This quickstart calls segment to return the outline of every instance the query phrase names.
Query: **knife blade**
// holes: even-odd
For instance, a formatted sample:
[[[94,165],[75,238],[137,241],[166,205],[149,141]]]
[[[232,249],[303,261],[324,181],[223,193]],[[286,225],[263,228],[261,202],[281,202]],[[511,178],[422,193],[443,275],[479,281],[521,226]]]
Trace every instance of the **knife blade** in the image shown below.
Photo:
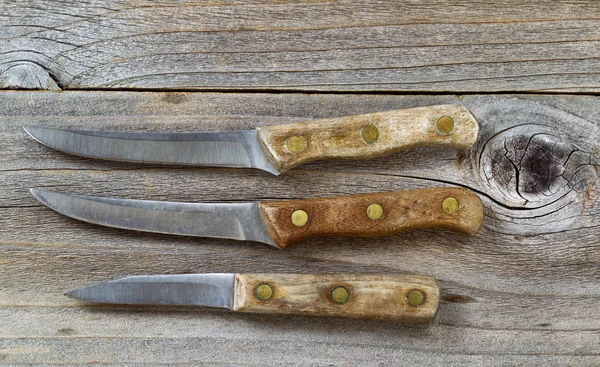
[[[433,145],[446,146],[458,149],[467,149],[477,140],[478,125],[473,115],[461,105],[441,105],[415,108],[282,125],[262,127],[253,130],[191,133],[158,133],[102,132],[71,130],[24,126],[25,131],[40,143],[61,151],[83,156],[110,160],[205,166],[216,166],[260,169],[278,175],[300,164],[322,159],[368,159],[389,154],[420,145]]]
[[[127,277],[64,293],[69,297],[96,303],[149,305],[177,305],[219,307],[241,312],[262,313],[394,320],[409,323],[427,323],[434,320],[439,304],[440,292],[436,280],[430,276],[382,274],[230,274],[143,275]]]
[[[62,214],[83,221],[118,228],[169,234],[242,240],[261,242],[281,249],[302,240],[315,237],[334,236],[376,237],[390,235],[414,229],[435,227],[448,229],[468,234],[475,234],[483,221],[483,210],[481,201],[476,194],[465,188],[443,187],[424,189],[297,200],[230,203],[190,203],[120,199],[68,194],[32,189],[32,193],[41,203]]]

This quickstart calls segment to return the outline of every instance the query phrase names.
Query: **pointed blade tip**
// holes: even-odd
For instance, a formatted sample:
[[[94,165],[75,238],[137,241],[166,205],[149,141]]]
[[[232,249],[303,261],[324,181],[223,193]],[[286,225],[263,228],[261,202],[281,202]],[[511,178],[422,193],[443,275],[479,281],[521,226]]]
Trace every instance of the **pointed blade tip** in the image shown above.
[[[33,133],[32,135],[31,130],[35,129],[35,127],[27,125],[23,125],[22,127],[24,131],[30,135],[34,136],[33,135]]]
[[[44,203],[44,201],[42,195],[43,190],[36,189],[32,188],[29,189],[29,190],[32,196],[33,196],[39,201],[43,203]]]
[[[46,130],[48,130],[40,127],[24,125],[23,128],[26,133],[31,137],[38,142],[42,144],[47,145],[39,136],[41,131]]]
[[[62,294],[65,296],[74,299],[82,299],[78,294],[80,290],[81,289],[76,289],[74,290],[68,291]]]
[[[37,197],[39,195],[43,192],[46,190],[44,190],[33,188],[29,188],[30,193],[33,195]]]
[[[32,195],[39,201],[43,204],[47,206],[52,208],[47,197],[48,194],[54,194],[58,195],[60,194],[52,191],[38,189],[30,188],[29,190]]]
[[[105,283],[98,283],[100,284],[93,285],[88,287],[80,288],[65,292],[63,295],[72,299],[93,303],[105,303],[102,299],[97,299],[94,294],[94,289]],[[111,303],[110,301],[106,303]]]

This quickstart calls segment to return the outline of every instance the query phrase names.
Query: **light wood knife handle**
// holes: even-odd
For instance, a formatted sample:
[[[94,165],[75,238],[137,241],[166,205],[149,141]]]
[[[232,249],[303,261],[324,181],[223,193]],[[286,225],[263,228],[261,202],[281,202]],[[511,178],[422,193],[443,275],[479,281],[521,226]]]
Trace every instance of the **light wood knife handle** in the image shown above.
[[[483,221],[483,210],[481,201],[478,196],[468,189],[451,187],[441,188],[421,189],[392,192],[285,201],[267,202],[260,203],[261,216],[271,236],[279,248],[284,248],[293,243],[312,237],[335,236],[372,237],[390,235],[414,229],[430,227],[444,228],[469,234],[475,234]]]
[[[438,310],[440,294],[436,280],[432,277],[411,275],[332,274],[236,274],[233,311],[258,313],[291,314],[320,316],[394,320],[407,323],[428,323],[433,321]]]
[[[284,172],[300,164],[316,160],[340,158],[341,159],[362,159],[378,157],[420,145],[439,145],[462,149],[467,149],[476,141],[478,133],[478,125],[473,115],[465,108],[459,105],[441,105],[327,119],[291,124],[257,128],[259,139],[267,156],[271,162],[280,172]]]

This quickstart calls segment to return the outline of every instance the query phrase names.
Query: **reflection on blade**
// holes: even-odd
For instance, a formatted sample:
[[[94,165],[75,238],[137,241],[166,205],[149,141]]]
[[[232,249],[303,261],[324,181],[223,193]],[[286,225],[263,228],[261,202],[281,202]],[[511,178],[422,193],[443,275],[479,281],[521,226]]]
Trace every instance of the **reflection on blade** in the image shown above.
[[[55,211],[76,219],[92,223],[118,228],[159,233],[253,241],[261,242],[275,246],[260,216],[259,204],[254,202],[244,203],[186,203],[119,199],[65,194],[42,190],[31,189],[32,194],[41,202]]]
[[[190,305],[231,308],[235,274],[186,274],[182,275],[165,275],[131,276],[72,291],[65,294],[70,297],[98,303],[133,304],[158,305]]]
[[[190,133],[138,133],[98,132],[54,129],[37,127],[24,127],[27,133],[39,142],[55,149],[74,154],[85,156],[111,160],[208,166],[238,167],[257,168],[278,175],[279,171],[267,160],[261,148],[255,130],[220,132]]]

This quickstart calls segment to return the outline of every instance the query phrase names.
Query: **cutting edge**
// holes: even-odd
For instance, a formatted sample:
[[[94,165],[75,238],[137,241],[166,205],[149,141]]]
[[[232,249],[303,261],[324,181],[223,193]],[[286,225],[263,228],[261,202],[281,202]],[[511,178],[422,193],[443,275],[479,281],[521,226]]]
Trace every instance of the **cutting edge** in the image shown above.
[[[232,203],[193,203],[121,199],[59,193],[47,190],[29,189],[33,196],[43,204],[63,215],[82,221],[115,228],[158,233],[200,237],[219,238],[259,242],[278,247],[275,243],[264,224],[258,202]],[[135,222],[141,218],[148,221]]]
[[[119,304],[157,305],[190,306],[201,306],[233,309],[233,302],[235,279],[235,273],[206,273],[204,274],[147,275],[129,276],[66,292],[64,295],[72,298],[96,303]]]
[[[215,132],[161,133],[107,132],[61,129],[32,126],[23,126],[24,131],[38,142],[53,149],[67,153],[90,158],[141,163],[168,164],[199,166],[241,168],[253,168],[263,170],[275,175],[282,173],[270,162],[262,148],[256,130],[246,130]]]

